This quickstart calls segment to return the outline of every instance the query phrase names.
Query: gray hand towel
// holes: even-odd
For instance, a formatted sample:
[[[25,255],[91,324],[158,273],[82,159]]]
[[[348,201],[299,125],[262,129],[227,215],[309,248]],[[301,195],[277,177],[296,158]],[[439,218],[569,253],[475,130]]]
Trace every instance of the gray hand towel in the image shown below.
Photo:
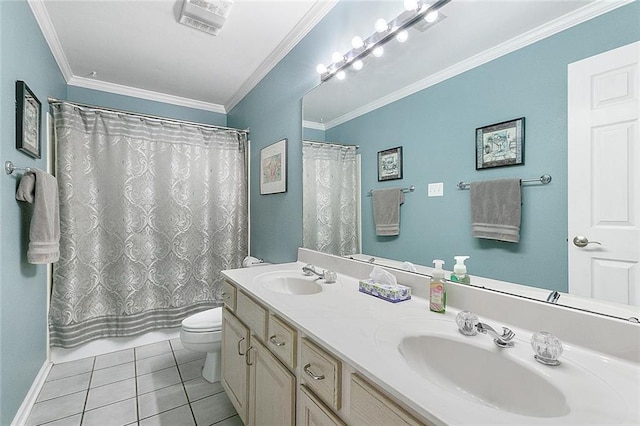
[[[372,191],[372,195],[374,222],[376,230],[376,235],[381,236],[394,236],[399,235],[400,227],[400,206],[404,200],[404,195],[401,188],[390,188],[388,189],[376,190]]]
[[[521,186],[520,179],[514,178],[471,183],[470,190],[472,217],[472,235],[477,238],[491,239],[519,243],[521,218]]]
[[[33,204],[33,214],[31,220],[29,237],[30,241],[27,253],[28,262],[34,264],[43,264],[56,262],[59,258],[59,245],[60,233],[58,188],[56,178],[40,169],[33,169],[22,176],[15,199]]]

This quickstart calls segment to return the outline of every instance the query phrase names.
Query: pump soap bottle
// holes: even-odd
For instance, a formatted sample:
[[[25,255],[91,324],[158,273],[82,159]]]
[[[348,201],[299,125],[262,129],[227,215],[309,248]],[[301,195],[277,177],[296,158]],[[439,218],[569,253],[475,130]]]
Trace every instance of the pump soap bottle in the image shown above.
[[[468,256],[454,256],[455,261],[456,259],[456,264],[454,265],[453,274],[451,274],[451,281],[460,283],[465,284],[470,284],[470,278],[467,273],[467,269],[464,261],[470,257]]]
[[[430,309],[432,312],[445,313],[446,303],[446,293],[444,277],[444,271],[442,270],[442,266],[445,262],[442,260],[437,259],[433,261],[435,268],[432,273],[432,278],[430,282]]]

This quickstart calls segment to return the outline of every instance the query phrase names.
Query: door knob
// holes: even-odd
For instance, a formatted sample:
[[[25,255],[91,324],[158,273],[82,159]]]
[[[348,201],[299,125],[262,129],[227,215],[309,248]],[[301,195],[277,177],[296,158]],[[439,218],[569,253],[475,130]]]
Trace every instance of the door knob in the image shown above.
[[[601,243],[596,241],[589,241],[587,237],[580,235],[574,237],[573,242],[575,246],[580,247],[585,247],[589,244],[596,244],[601,245]]]

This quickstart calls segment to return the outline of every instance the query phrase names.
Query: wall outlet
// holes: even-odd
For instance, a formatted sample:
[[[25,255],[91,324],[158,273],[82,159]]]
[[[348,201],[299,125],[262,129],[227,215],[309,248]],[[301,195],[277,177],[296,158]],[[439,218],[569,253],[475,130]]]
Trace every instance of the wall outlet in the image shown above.
[[[443,183],[441,182],[439,183],[432,183],[428,184],[428,196],[431,197],[439,196],[443,196]]]

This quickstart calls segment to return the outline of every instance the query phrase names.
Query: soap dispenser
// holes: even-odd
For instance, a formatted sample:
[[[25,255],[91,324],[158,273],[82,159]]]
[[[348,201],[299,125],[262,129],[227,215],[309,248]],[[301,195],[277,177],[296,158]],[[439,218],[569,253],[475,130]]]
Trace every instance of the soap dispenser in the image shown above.
[[[468,256],[454,256],[455,261],[456,259],[456,264],[454,265],[453,274],[451,274],[451,281],[460,283],[465,284],[470,284],[470,278],[467,273],[467,269],[464,261],[470,257]]]
[[[445,313],[446,305],[446,293],[444,277],[444,273],[442,266],[445,262],[442,260],[437,259],[433,261],[435,268],[432,273],[432,277],[430,283],[430,309],[432,312]]]

